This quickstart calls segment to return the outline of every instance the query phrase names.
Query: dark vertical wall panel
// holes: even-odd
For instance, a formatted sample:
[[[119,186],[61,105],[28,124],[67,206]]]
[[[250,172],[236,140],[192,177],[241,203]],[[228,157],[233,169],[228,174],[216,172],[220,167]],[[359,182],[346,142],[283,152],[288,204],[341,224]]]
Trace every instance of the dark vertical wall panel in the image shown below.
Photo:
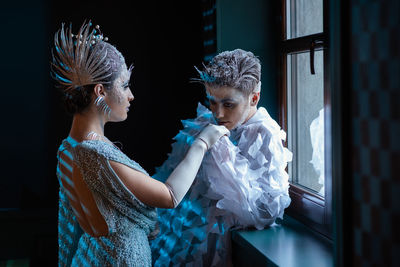
[[[352,98],[352,107],[351,111],[353,162],[352,160],[353,206],[353,235],[354,242],[353,259],[354,266],[400,266],[400,234],[399,230],[400,220],[400,85],[400,2],[395,0],[382,1],[370,0],[366,1],[352,0],[351,5],[351,65],[351,91],[348,96]]]

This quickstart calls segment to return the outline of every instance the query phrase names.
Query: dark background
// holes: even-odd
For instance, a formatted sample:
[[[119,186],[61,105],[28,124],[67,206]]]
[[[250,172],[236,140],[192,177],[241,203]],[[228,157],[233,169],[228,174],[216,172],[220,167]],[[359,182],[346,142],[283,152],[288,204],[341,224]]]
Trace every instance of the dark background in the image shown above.
[[[1,53],[0,67],[1,83],[1,154],[0,205],[1,233],[0,260],[31,257],[32,262],[43,260],[56,263],[57,232],[58,181],[56,175],[56,153],[61,141],[68,135],[72,117],[65,112],[61,100],[61,95],[51,79],[49,65],[54,34],[63,22],[73,24],[73,32],[77,32],[85,19],[91,19],[94,25],[99,24],[102,31],[124,56],[128,65],[134,64],[131,89],[135,97],[126,122],[106,124],[105,133],[112,141],[120,141],[126,154],[138,162],[151,174],[166,159],[173,138],[181,126],[180,120],[194,117],[197,103],[204,100],[204,91],[202,85],[190,82],[191,78],[196,77],[194,66],[201,66],[203,57],[202,20],[201,1],[75,1],[25,1],[2,2],[0,11]]]

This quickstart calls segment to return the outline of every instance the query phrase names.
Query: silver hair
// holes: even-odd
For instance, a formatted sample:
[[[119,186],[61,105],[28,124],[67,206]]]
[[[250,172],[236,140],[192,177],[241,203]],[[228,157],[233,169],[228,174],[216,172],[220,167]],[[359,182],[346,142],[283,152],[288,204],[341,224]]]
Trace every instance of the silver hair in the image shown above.
[[[201,71],[196,68],[199,73],[200,77],[198,80],[206,86],[216,88],[224,86],[235,88],[248,95],[253,92],[259,92],[261,83],[260,81],[261,77],[261,67],[260,60],[251,52],[245,51],[241,49],[234,49],[236,50],[222,52],[214,57],[208,65],[203,65],[204,69]]]

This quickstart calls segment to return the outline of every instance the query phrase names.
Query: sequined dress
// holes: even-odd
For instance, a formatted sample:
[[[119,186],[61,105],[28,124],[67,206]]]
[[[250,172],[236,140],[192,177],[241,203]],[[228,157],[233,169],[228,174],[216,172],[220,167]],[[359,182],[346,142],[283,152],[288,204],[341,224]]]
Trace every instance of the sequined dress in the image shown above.
[[[282,142],[285,138],[285,133],[280,127],[269,115],[265,109],[261,107],[251,119],[231,132],[230,138],[223,136],[206,154],[199,171],[193,184],[180,205],[175,210],[158,209],[160,229],[160,233],[156,239],[151,242],[154,266],[231,266],[230,230],[234,229],[252,227],[258,229],[262,229],[273,224],[276,218],[283,216],[284,210],[290,203],[288,192],[288,175],[285,169],[288,163],[292,158],[292,153],[283,146]],[[161,167],[157,169],[154,178],[164,181],[180,161],[199,132],[210,123],[215,123],[211,111],[199,104],[197,110],[197,118],[182,121],[184,128],[173,138],[176,142],[172,144],[172,150],[168,158]]]
[[[58,224],[59,234],[59,266],[151,266],[151,252],[148,237],[155,229],[157,217],[156,210],[140,202],[125,186],[110,166],[109,161],[119,162],[148,175],[146,171],[137,163],[129,158],[115,146],[106,142],[98,140],[87,140],[80,143],[76,142],[69,136],[62,143],[59,149],[57,175],[60,181],[59,202],[59,220]],[[109,231],[106,236],[95,238],[81,230],[67,197],[68,191],[62,186],[61,178],[71,179],[59,169],[61,164],[70,169],[72,174],[72,167],[62,160],[60,156],[61,151],[70,157],[81,170],[82,176],[92,193],[97,206],[107,224]]]

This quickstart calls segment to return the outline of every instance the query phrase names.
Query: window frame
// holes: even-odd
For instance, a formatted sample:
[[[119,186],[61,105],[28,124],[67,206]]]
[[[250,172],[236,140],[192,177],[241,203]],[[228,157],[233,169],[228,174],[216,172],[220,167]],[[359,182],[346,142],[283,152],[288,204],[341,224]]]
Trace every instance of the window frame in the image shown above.
[[[283,129],[288,133],[287,76],[287,55],[294,53],[309,52],[313,42],[314,51],[322,50],[324,63],[324,132],[325,138],[324,142],[325,148],[325,179],[324,183],[325,191],[324,197],[307,190],[296,184],[290,183],[289,194],[292,200],[291,204],[287,210],[287,214],[300,221],[311,228],[332,240],[332,145],[331,124],[332,126],[331,106],[330,68],[328,44],[329,44],[329,9],[329,0],[323,0],[323,32],[291,39],[287,39],[286,24],[286,0],[281,0],[281,40],[280,45],[279,104],[279,122]],[[287,139],[285,144],[287,147]]]

